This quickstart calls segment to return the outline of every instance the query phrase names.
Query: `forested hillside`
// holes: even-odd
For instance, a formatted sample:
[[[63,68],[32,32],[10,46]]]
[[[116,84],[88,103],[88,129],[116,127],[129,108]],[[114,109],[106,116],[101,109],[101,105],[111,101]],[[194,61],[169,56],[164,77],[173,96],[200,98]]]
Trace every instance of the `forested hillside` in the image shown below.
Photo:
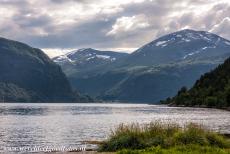
[[[181,88],[181,89],[175,97],[171,99],[168,99],[164,102],[169,103],[175,105],[196,106],[203,106],[210,107],[225,108],[230,106],[230,58],[229,58],[224,62],[225,63],[220,65],[214,70],[201,76],[201,78],[200,79],[196,81],[195,85],[189,90],[188,91],[186,87]]]

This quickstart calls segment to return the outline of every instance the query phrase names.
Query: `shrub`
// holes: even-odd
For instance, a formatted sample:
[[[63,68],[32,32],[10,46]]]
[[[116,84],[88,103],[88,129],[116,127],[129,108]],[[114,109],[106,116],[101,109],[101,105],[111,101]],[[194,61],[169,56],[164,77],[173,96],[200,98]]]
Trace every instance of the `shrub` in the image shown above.
[[[205,135],[205,130],[200,126],[192,123],[186,126],[184,131],[179,131],[181,132],[176,133],[174,137],[175,141],[176,144],[180,144],[182,145],[193,144],[206,145],[208,144],[208,140],[207,142]]]
[[[118,152],[118,154],[229,154],[230,152],[230,151],[226,149],[222,149],[217,147],[204,146],[194,145],[187,145],[185,146],[177,146],[166,149],[163,148],[158,146],[159,147],[152,147],[147,149],[141,150],[135,150],[125,149]]]
[[[140,149],[145,147],[145,145],[143,142],[142,138],[140,137],[141,133],[141,129],[138,124],[133,124],[129,126],[127,126],[123,124],[122,124],[114,131],[112,131],[111,135],[109,140],[103,143],[99,149],[99,151],[115,151],[121,149],[127,148],[134,149]]]
[[[104,144],[102,145],[101,150],[106,151],[115,151],[121,149],[129,148],[130,149],[140,149],[145,147],[141,140],[136,136],[132,134],[127,135],[121,136],[120,136],[112,139]]]
[[[222,148],[229,148],[230,146],[230,141],[226,140],[224,137],[219,135],[215,133],[207,133],[207,134],[206,136],[208,141],[211,146],[216,146]]]
[[[216,97],[211,96],[207,96],[209,97],[205,98],[205,103],[208,107],[212,107],[217,105],[218,101]]]
[[[100,145],[100,151],[117,151],[123,149],[141,149],[153,147],[170,148],[177,146],[187,146],[191,145],[206,146],[214,146],[220,148],[230,148],[230,145],[228,140],[222,136],[216,133],[211,132],[205,129],[201,126],[196,124],[191,123],[182,128],[175,124],[164,124],[159,122],[155,122],[141,127],[139,124],[126,125],[122,124],[116,129],[111,134],[107,141]]]

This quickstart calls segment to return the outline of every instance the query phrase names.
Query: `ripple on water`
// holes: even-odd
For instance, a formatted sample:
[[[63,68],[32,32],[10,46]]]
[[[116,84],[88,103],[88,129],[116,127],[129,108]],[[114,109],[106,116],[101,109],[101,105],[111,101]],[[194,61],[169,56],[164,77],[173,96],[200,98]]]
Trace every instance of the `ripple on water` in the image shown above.
[[[190,108],[171,107],[142,104],[0,104],[0,147],[43,146],[43,147],[50,146],[74,146],[82,144],[82,141],[95,140],[103,140],[107,137],[111,130],[121,123],[130,123],[134,122],[143,123],[148,123],[152,121],[175,122],[183,125],[189,122],[201,123],[210,129],[224,133],[230,133],[230,112],[216,109]]]

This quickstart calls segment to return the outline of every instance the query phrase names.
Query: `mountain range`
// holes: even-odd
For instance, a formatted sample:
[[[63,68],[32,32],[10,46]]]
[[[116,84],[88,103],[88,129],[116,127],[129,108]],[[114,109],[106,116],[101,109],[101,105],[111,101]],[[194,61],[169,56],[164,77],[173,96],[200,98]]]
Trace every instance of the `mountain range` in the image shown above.
[[[29,46],[23,43],[3,38],[0,38],[0,98],[1,102],[76,102],[87,101],[88,97],[83,97],[76,92],[73,91],[65,75],[62,71],[60,67],[51,60],[42,50],[35,48]]]
[[[230,41],[211,33],[203,31],[198,31],[186,29],[163,36],[147,44],[130,54],[123,54],[117,57],[114,57],[108,54],[116,52],[105,52],[97,51],[97,53],[91,55],[91,52],[96,51],[93,49],[82,49],[76,52],[71,52],[53,59],[56,63],[60,65],[70,81],[71,85],[80,92],[88,94],[103,100],[109,101],[142,102],[156,103],[161,100],[175,95],[179,89],[183,86],[191,87],[202,74],[207,72],[224,62],[225,59],[230,56]],[[90,56],[81,56],[83,55],[88,55]]]

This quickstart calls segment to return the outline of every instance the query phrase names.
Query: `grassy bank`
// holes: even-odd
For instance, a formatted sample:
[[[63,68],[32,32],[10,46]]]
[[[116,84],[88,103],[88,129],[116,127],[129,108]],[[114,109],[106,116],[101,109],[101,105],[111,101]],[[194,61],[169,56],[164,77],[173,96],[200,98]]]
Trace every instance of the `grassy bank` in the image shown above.
[[[112,132],[109,138],[101,144],[99,150],[102,151],[114,151],[122,154],[135,153],[142,153],[147,154],[151,153],[168,154],[166,153],[179,154],[185,153],[192,154],[200,153],[215,154],[230,154],[230,143],[229,139],[217,133],[210,131],[199,125],[190,123],[182,128],[175,124],[164,124],[156,122],[141,126],[142,125],[136,124],[126,125],[122,124],[116,129]]]
[[[221,148],[208,146],[190,145],[185,145],[187,146],[177,146],[169,148],[161,148],[160,146],[156,147],[149,148],[142,150],[127,150],[127,149],[116,152],[119,154],[230,154],[230,150],[229,149],[225,149]]]

